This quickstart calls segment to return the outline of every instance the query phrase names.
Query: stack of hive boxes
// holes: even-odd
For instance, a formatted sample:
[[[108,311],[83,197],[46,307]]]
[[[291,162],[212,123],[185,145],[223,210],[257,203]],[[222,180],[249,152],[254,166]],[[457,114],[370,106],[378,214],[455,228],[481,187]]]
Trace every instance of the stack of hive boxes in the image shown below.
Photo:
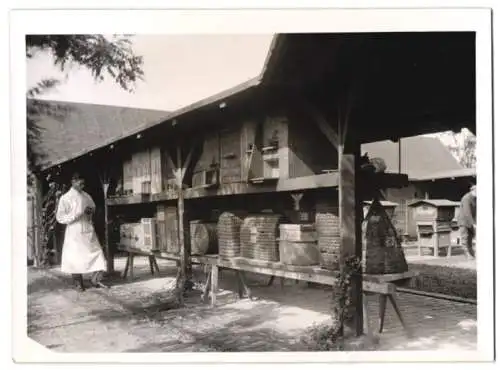
[[[316,228],[318,240],[318,246],[320,254],[320,265],[324,268],[338,270],[339,268],[341,236],[340,233],[340,222],[338,210],[338,206],[332,202],[324,201],[319,201],[316,206]]]
[[[279,250],[278,246],[279,226],[283,219],[281,215],[275,214],[262,214],[258,215],[253,215],[246,217],[242,225],[240,234],[241,238],[241,255],[246,258],[274,262],[279,261]]]

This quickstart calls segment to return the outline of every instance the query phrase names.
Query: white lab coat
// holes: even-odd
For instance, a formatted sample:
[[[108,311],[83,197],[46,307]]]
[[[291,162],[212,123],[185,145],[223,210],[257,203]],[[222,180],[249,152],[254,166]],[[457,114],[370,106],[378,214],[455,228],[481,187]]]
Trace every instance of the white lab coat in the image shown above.
[[[71,188],[68,192],[61,196],[57,209],[56,218],[59,223],[67,225],[66,227],[62,254],[61,271],[66,273],[75,274],[80,274],[89,273],[97,271],[104,271],[106,267],[106,261],[92,223],[92,217],[85,214],[86,207],[91,207],[95,210],[95,204],[88,193]]]

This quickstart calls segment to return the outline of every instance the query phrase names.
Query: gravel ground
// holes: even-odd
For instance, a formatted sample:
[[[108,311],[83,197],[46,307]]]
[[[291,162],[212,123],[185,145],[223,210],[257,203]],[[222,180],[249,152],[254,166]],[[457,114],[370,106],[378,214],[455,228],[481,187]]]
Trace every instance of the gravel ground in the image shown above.
[[[303,283],[297,285],[292,281],[287,281],[285,289],[281,290],[278,281],[271,287],[264,287],[267,278],[256,275],[248,275],[256,300],[238,299],[234,273],[222,270],[218,305],[213,308],[200,303],[200,290],[190,293],[183,308],[172,308],[173,297],[167,292],[174,282],[175,267],[164,261],[159,261],[161,273],[159,277],[151,277],[148,266],[139,259],[134,281],[116,281],[109,290],[91,288],[81,294],[72,288],[70,279],[60,274],[56,269],[48,270],[28,269],[28,336],[53,350],[64,352],[169,352],[234,351],[282,351],[305,350],[297,340],[312,324],[329,321],[330,294],[323,289],[308,287]],[[387,308],[386,329],[382,335],[379,350],[408,349],[447,349],[474,350],[476,345],[476,307],[402,294],[398,296],[404,316],[417,333],[413,340],[406,339],[391,307]],[[369,297],[369,313],[372,324],[376,318],[378,302]],[[195,270],[195,278],[200,284],[203,279],[202,271]],[[117,270],[123,270],[123,260],[117,260]]]

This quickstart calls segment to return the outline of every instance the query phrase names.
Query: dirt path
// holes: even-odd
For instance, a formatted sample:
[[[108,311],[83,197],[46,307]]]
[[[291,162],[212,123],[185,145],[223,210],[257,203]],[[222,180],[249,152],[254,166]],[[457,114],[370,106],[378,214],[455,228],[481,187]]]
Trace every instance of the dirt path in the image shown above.
[[[230,272],[222,272],[221,291],[218,296],[218,306],[214,308],[199,303],[199,294],[189,296],[185,308],[160,311],[148,308],[157,302],[154,297],[168,288],[174,281],[174,267],[163,262],[159,265],[163,276],[154,278],[148,275],[148,267],[143,263],[136,274],[137,279],[131,282],[120,282],[109,290],[89,289],[83,293],[79,293],[71,287],[69,279],[52,270],[47,271],[30,269],[28,275],[28,333],[31,338],[56,351],[69,352],[128,352],[209,351],[278,351],[303,350],[297,343],[297,338],[311,325],[329,320],[330,294],[324,290],[308,288],[305,284],[296,285],[290,280],[282,292],[277,281],[272,288],[255,286],[266,282],[261,278],[250,276],[257,300],[238,300],[233,286],[234,278]],[[399,299],[405,316],[417,332],[416,339],[406,340],[391,308],[389,309],[380,349],[475,349],[476,337],[475,307],[411,296],[401,295]],[[377,302],[372,300],[369,304],[370,318],[375,321],[378,307]],[[168,296],[163,293],[162,300],[168,300]],[[117,268],[121,268],[122,261],[118,261]]]

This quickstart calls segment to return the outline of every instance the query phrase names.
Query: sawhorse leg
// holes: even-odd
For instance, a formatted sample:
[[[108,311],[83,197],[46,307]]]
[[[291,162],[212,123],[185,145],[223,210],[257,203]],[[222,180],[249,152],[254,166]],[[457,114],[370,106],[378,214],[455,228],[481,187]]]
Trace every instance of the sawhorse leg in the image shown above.
[[[385,294],[380,294],[379,297],[379,333],[382,333],[384,325],[385,317],[387,302],[387,295]]]
[[[129,273],[130,278],[133,279],[133,271],[134,257],[134,253],[130,253],[130,251],[127,256],[127,259],[125,269],[122,276],[124,280],[127,276]]]
[[[364,293],[363,294],[363,315],[364,331],[366,334],[368,339],[371,343],[376,344],[379,342],[379,338],[372,330],[372,325],[371,325],[369,316],[368,311],[368,294]]]
[[[211,271],[209,271],[205,273],[206,276],[206,280],[205,285],[203,291],[202,298],[201,298],[203,303],[205,303],[207,302],[210,291],[211,281]],[[207,267],[207,265],[204,266]]]
[[[413,337],[413,334],[411,328],[406,325],[402,315],[397,304],[396,299],[394,294],[390,294],[392,295],[389,295],[389,299],[398,317],[398,318],[402,325],[405,332],[409,338]]]
[[[247,283],[243,272],[241,271],[235,270],[236,273],[238,281],[238,288],[239,298],[243,298],[245,294],[249,300],[250,298],[251,300],[251,291]]]
[[[152,255],[149,255],[148,257],[149,261],[150,269],[152,275],[154,276],[155,274],[155,272],[159,274],[160,273],[158,263],[157,265],[156,257]]]
[[[381,294],[379,297],[379,333],[382,333],[384,325],[385,316],[387,303],[387,297],[390,301],[407,336],[410,338],[414,335],[411,330],[405,323],[401,312],[397,304],[394,294]]]
[[[272,275],[268,283],[267,284],[268,288],[270,285],[271,287],[274,282],[276,276]],[[280,278],[280,283],[281,289],[284,289],[285,282],[285,278],[281,277]],[[296,280],[296,284],[298,284],[298,280]]]
[[[218,279],[219,269],[217,265],[212,263],[211,268],[211,280],[210,285],[211,293],[210,291],[211,301],[211,305],[213,308],[216,304],[216,295],[218,291]]]

